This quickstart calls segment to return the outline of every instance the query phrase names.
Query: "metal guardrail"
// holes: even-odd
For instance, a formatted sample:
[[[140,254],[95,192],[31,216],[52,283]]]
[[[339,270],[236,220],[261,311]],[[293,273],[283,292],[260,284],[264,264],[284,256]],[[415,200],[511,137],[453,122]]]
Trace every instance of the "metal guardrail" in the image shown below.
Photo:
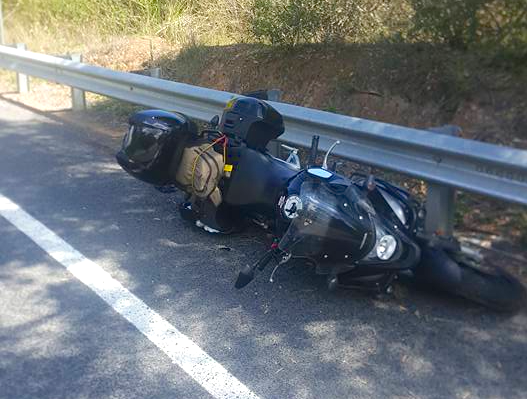
[[[336,138],[343,143],[335,148],[335,154],[357,162],[407,174],[428,181],[436,190],[430,190],[429,204],[434,204],[435,209],[429,209],[428,213],[435,216],[430,221],[431,228],[449,229],[448,216],[441,213],[452,213],[453,206],[444,202],[453,200],[452,192],[439,189],[444,186],[466,190],[505,200],[527,205],[527,151],[504,147],[421,130],[331,113],[282,103],[270,102],[284,117],[286,131],[280,140],[308,148],[313,134],[321,135],[320,146],[325,150]],[[205,121],[222,112],[224,105],[236,94],[112,70],[42,54],[0,46],[0,67],[122,100],[151,107],[182,112],[190,117]]]

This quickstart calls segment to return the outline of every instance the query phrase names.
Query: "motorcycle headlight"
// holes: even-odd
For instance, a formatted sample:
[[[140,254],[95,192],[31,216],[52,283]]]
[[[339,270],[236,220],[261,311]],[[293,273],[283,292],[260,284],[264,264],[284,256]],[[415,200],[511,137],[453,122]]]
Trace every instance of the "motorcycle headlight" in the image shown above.
[[[380,238],[375,248],[377,257],[382,260],[386,260],[390,259],[395,252],[397,248],[397,240],[391,235],[385,235]]]

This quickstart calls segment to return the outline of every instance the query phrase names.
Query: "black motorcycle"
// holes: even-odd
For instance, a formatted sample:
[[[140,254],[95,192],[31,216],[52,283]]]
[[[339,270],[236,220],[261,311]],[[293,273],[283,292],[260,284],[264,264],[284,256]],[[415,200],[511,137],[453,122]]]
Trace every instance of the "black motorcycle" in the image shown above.
[[[236,288],[244,287],[269,264],[282,265],[293,259],[301,259],[315,267],[317,273],[326,275],[329,289],[340,287],[367,290],[377,294],[391,293],[393,280],[402,275],[413,277],[419,282],[469,299],[497,310],[512,311],[519,309],[525,297],[524,287],[509,274],[464,251],[454,238],[424,234],[424,208],[403,189],[371,175],[353,175],[348,179],[327,166],[328,156],[336,143],[326,153],[322,165],[317,165],[318,137],[313,137],[306,168],[302,168],[297,149],[286,147],[291,151],[286,161],[271,155],[266,148],[271,140],[277,139],[284,131],[283,117],[265,101],[249,97],[238,97],[228,103],[221,118],[214,117],[209,128],[200,132],[196,124],[184,115],[155,110],[139,112],[131,116],[129,128],[117,157],[119,164],[134,177],[147,182],[166,192],[175,187],[187,192],[187,199],[179,206],[182,217],[213,234],[238,232],[249,222],[254,222],[270,231],[275,238],[259,261],[241,270],[235,284]]]

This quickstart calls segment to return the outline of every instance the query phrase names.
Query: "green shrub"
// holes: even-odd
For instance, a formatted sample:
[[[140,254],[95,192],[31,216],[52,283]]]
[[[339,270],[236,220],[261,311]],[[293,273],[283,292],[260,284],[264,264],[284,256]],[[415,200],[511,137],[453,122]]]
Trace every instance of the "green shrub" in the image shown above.
[[[405,0],[396,0],[392,1],[384,0],[254,0],[251,24],[251,30],[255,38],[260,41],[283,45],[295,45],[301,43],[326,42],[371,42],[390,35],[392,29],[397,29],[404,25],[404,19],[408,19],[411,10]]]
[[[527,60],[527,5],[524,0],[411,0],[415,11],[413,32],[417,38],[427,41],[444,42],[456,48],[466,49],[481,50],[496,57],[502,57],[514,59],[518,61]]]

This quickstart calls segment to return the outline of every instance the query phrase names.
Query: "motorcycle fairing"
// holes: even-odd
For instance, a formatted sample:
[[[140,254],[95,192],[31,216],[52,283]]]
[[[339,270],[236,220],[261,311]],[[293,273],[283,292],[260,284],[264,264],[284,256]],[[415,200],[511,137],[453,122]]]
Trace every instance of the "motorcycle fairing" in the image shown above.
[[[375,188],[371,191],[367,191],[367,196],[374,206],[377,212],[381,214],[393,224],[398,226],[398,228],[404,230],[408,235],[412,235],[420,228],[423,221],[419,217],[417,213],[419,206],[417,202],[411,198],[410,194],[404,189],[381,179],[375,178]],[[352,182],[358,186],[365,188],[367,176],[359,174],[354,174],[351,178]],[[397,215],[396,209],[389,202],[394,201],[401,210],[402,215]]]
[[[301,208],[297,212],[298,216],[292,219],[288,229],[282,238],[279,245],[280,249],[297,257],[304,257],[313,259],[319,262],[330,263],[351,263],[365,256],[370,252],[375,241],[375,230],[371,216],[356,197],[355,189],[351,186],[345,187],[337,185],[332,186],[322,181],[318,181],[304,174],[299,194]]]
[[[296,257],[308,258],[318,265],[317,270],[326,273],[337,273],[354,269],[358,275],[374,274],[413,267],[419,259],[419,248],[400,230],[396,226],[387,224],[377,213],[365,194],[347,179],[335,174],[330,179],[318,179],[304,172],[290,182],[289,196],[293,193],[299,196],[302,202],[302,208],[291,222],[279,245],[280,249]],[[375,251],[379,235],[393,235],[397,241],[397,250],[387,261],[376,258]]]

